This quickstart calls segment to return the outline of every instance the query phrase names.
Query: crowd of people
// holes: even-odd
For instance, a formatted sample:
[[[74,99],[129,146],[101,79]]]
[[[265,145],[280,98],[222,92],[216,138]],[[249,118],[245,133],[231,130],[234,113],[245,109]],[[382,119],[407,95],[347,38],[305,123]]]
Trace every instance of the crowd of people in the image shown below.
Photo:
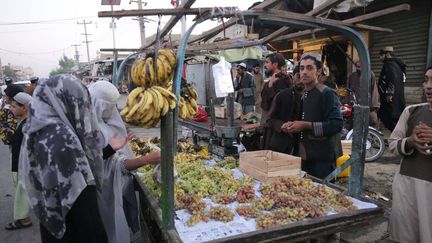
[[[37,84],[34,89],[24,88],[9,82],[3,92],[1,112],[2,141],[10,147],[12,155],[12,170],[15,181],[14,220],[4,227],[8,230],[15,230],[33,226],[29,216],[32,209],[40,224],[40,233],[42,242],[107,242],[111,243],[130,242],[130,234],[139,230],[138,212],[131,172],[145,164],[157,164],[160,160],[160,152],[155,152],[136,158],[127,143],[131,136],[127,134],[126,129],[117,109],[117,102],[120,96],[116,87],[108,81],[99,81],[87,88],[80,80],[71,75],[58,75]]]
[[[34,212],[39,222],[42,242],[107,242],[111,243],[130,242],[130,233],[138,230],[138,209],[133,186],[132,172],[143,165],[160,163],[160,153],[156,152],[136,158],[127,143],[130,137],[117,109],[117,102],[120,96],[117,88],[108,81],[98,81],[87,87],[76,77],[64,74],[42,81],[35,79],[24,89],[8,80],[2,90],[0,109],[0,132],[3,143],[9,146],[12,155],[11,168],[15,189],[13,220],[4,227],[9,231],[33,226],[29,211]],[[266,56],[264,67],[266,82],[259,63],[253,66],[252,73],[248,72],[246,63],[238,63],[235,83],[236,99],[242,106],[244,114],[255,110],[261,113],[261,124],[263,128],[262,149],[269,149],[301,157],[301,168],[309,174],[322,179],[335,170],[335,161],[342,153],[339,136],[344,124],[340,109],[340,100],[334,89],[326,85],[327,80],[323,75],[323,60],[319,53],[304,53],[291,73],[284,71],[286,64],[283,55],[277,53]],[[404,92],[405,64],[393,55],[393,48],[387,46],[379,53],[383,66],[377,83],[373,74],[370,78],[370,124],[377,127],[380,121],[392,132],[389,141],[390,150],[403,156],[401,166],[394,179],[392,211],[389,228],[392,239],[402,242],[432,242],[432,211],[428,205],[431,189],[432,109],[432,66],[426,69],[423,86],[427,103],[405,107]],[[361,64],[358,60],[355,64],[356,70],[349,78],[347,85],[355,93],[359,92]]]
[[[334,90],[338,85],[325,74],[323,63],[320,55],[316,53],[304,53],[290,75],[283,71],[286,62],[281,54],[271,54],[267,56],[264,66],[266,82],[256,81],[255,110],[261,114],[261,123],[263,130],[261,149],[268,149],[301,157],[301,168],[309,174],[322,179],[331,173],[335,168],[335,161],[342,153],[340,142],[340,132],[343,126],[343,120],[339,109],[340,99]],[[406,107],[404,85],[406,77],[406,66],[402,60],[394,55],[394,47],[383,47],[378,56],[383,65],[377,81],[372,71],[369,81],[369,125],[379,129],[380,122],[392,133],[388,139],[390,151],[403,157],[400,168],[395,176],[393,184],[393,202],[389,230],[391,238],[398,242],[432,242],[432,211],[428,205],[431,193],[431,185],[432,179],[430,171],[432,164],[432,66],[426,69],[423,86],[426,102]],[[361,61],[355,61],[355,71],[348,77],[347,88],[355,94],[360,92]],[[255,80],[259,80],[260,67],[256,63],[252,71]]]

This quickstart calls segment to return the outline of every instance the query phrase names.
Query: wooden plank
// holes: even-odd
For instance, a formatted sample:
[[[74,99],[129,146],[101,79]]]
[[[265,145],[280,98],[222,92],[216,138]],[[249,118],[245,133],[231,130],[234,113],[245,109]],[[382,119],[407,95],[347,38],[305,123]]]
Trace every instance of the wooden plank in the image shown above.
[[[175,15],[177,16],[172,16],[168,21],[160,32],[160,37],[162,38],[169,33],[169,32],[182,17],[181,15]],[[182,1],[180,5],[177,8],[189,9],[196,1],[197,0],[185,0],[187,1]],[[156,41],[156,37],[155,37],[150,40],[149,39],[149,44],[144,47],[144,49],[149,47],[153,45]]]
[[[107,11],[102,11],[98,12],[98,17],[113,17],[117,18],[126,17],[145,16],[164,15],[199,15],[203,13],[211,11],[214,8],[194,8],[184,9],[177,8],[173,9],[145,9],[129,10]]]
[[[316,218],[315,219],[305,220],[267,229],[260,230],[215,240],[210,242],[228,242],[232,243],[265,242],[279,242],[283,240],[291,242],[294,241],[300,241],[324,234],[330,234],[342,231],[349,227],[369,223],[383,214],[383,209],[379,208],[375,208],[373,209],[364,209],[346,212],[333,215]]]
[[[378,17],[383,15],[378,15],[373,13],[379,12],[382,14],[384,10],[386,14],[396,13],[397,12],[404,11],[408,11],[409,9],[409,4],[402,4],[400,5],[382,10],[379,10],[375,12],[360,16],[361,18],[356,17],[344,20],[341,22],[352,23],[357,23],[356,19],[359,20],[363,21]],[[279,38],[274,39],[274,41],[280,41],[288,39],[298,38],[309,35],[315,32],[319,32],[325,30],[322,28],[317,28],[313,30],[306,30],[281,36],[277,37]],[[382,29],[386,31],[392,31],[389,29]],[[373,28],[370,25],[369,28]]]
[[[317,7],[306,13],[306,15],[311,16],[317,15],[325,11],[332,6],[338,4],[344,0],[328,0]],[[262,43],[266,43],[271,41],[276,38],[280,36],[289,30],[289,28],[290,27],[284,26],[270,34],[265,37],[262,38]]]
[[[402,11],[409,11],[410,9],[410,5],[408,4],[401,4],[399,5],[381,10],[359,16],[345,20],[342,22],[351,23],[356,23],[375,18],[394,13]]]
[[[189,38],[188,44],[196,42],[203,39],[208,39],[216,35],[222,31],[224,27],[227,28],[235,24],[239,21],[240,21],[237,17],[233,17],[226,21],[224,25],[219,25],[197,36]],[[278,2],[281,0],[266,0],[261,3],[253,8],[251,9],[260,9],[258,8],[264,9],[266,9],[262,7],[266,7],[270,5],[274,2]]]

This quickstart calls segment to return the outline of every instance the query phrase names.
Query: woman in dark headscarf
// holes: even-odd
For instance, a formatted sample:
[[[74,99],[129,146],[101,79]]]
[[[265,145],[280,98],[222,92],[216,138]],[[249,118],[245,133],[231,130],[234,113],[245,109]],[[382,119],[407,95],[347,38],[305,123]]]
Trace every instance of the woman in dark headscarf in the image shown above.
[[[23,130],[24,136],[20,157],[20,176],[29,195],[30,203],[40,223],[42,242],[89,242],[100,243],[107,242],[107,236],[100,217],[97,201],[97,190],[100,191],[103,172],[102,140],[96,116],[95,116],[87,88],[76,78],[70,75],[57,75],[36,86],[28,120]],[[124,141],[116,140],[117,144],[111,143],[112,149],[116,150],[124,146]]]

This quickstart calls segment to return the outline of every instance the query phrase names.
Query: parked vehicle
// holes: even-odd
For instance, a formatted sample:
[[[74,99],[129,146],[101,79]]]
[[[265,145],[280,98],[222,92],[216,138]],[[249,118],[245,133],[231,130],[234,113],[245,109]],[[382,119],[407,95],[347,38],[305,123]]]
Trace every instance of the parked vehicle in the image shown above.
[[[371,162],[375,161],[380,158],[383,154],[385,150],[385,145],[384,136],[382,132],[373,127],[369,126],[368,129],[368,133],[366,143],[366,151],[365,162]],[[356,97],[353,91],[349,89],[347,90],[352,98],[350,104],[344,104],[339,107],[343,115],[344,120],[345,124],[344,128],[342,132],[342,139],[351,140],[353,139],[353,116],[354,118],[353,108],[357,103]]]

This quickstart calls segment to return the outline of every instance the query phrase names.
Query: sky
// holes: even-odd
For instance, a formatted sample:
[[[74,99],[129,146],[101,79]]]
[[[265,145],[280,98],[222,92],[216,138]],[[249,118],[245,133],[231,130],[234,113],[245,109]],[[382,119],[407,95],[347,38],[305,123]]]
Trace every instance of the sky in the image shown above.
[[[71,45],[80,44],[77,48],[80,56],[80,61],[87,61],[87,54],[83,25],[78,25],[77,22],[91,22],[87,27],[89,46],[90,59],[96,58],[98,50],[102,48],[113,48],[113,35],[110,26],[111,18],[101,18],[97,17],[99,11],[109,11],[112,7],[101,5],[101,0],[0,0],[0,57],[2,65],[17,65],[32,68],[36,76],[43,77],[48,77],[50,71],[58,67],[58,61],[64,55],[74,60],[75,47]],[[131,17],[116,19],[115,42],[116,48],[139,48],[141,42],[138,21]],[[220,6],[235,6],[245,10],[258,0],[239,0],[235,1],[229,0],[197,0],[192,7],[213,7],[215,2]],[[142,0],[148,4],[143,9],[173,8],[169,0]],[[157,32],[158,16],[149,17],[149,22],[145,23],[147,37]],[[192,34],[199,34],[217,25],[217,21],[206,21],[195,28]],[[121,0],[121,5],[114,6],[114,10],[129,10],[138,8],[137,3],[129,0]],[[181,33],[181,27],[179,22],[173,29],[173,34]],[[161,28],[169,20],[170,16],[161,17]],[[191,26],[193,16],[187,16],[187,27]]]

